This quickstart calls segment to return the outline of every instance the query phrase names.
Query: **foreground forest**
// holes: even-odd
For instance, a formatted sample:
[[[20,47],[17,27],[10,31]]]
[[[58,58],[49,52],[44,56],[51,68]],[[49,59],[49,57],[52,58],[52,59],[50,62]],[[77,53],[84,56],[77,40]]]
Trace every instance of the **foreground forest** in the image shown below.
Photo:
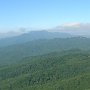
[[[55,52],[47,54],[36,56],[32,56],[23,58],[19,63],[17,63],[9,65],[4,65],[0,66],[0,90],[90,90],[90,52],[88,51],[77,49],[74,49],[70,50],[65,50],[61,52]]]

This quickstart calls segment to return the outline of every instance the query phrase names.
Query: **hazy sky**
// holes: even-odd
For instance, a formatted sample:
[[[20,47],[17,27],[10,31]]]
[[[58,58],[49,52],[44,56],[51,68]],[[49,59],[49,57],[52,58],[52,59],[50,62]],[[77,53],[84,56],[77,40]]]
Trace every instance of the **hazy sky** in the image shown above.
[[[28,28],[28,27],[33,28],[49,28],[57,26],[63,23],[67,23],[70,22],[68,23],[76,22],[85,23],[89,23],[90,21],[90,0],[0,0],[0,30],[1,32],[5,31],[9,31],[11,29],[19,28],[23,27]]]

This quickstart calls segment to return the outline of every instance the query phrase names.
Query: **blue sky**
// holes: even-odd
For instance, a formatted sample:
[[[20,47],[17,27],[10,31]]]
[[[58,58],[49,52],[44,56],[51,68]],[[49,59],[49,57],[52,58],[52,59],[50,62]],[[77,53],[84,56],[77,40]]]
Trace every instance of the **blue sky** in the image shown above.
[[[49,28],[57,26],[64,23],[69,23],[76,22],[85,23],[89,23],[90,21],[90,0],[0,0],[0,31],[9,31],[11,29],[20,28],[22,27],[29,28],[27,27],[32,28]]]

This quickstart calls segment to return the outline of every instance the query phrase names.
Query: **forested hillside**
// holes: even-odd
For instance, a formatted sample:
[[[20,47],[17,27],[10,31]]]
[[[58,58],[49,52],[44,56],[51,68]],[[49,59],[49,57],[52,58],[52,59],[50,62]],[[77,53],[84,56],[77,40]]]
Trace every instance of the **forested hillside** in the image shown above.
[[[89,38],[79,37],[75,37],[71,38],[64,38],[60,39],[62,38],[52,39],[48,40],[48,39],[37,40],[21,44],[13,45],[6,47],[0,48],[0,64],[14,63],[15,62],[19,61],[23,58],[25,57],[32,56],[41,55],[53,52],[60,52],[64,50],[74,49],[78,48],[84,50],[88,50],[89,52],[90,48],[90,40]]]
[[[0,90],[90,90],[90,9],[90,0],[0,0]]]
[[[10,65],[1,66],[0,69],[0,90],[90,90],[90,53],[86,51],[78,49],[73,49],[75,50],[68,50],[60,52],[55,52],[43,55],[38,56],[26,57],[22,59],[19,63]]]

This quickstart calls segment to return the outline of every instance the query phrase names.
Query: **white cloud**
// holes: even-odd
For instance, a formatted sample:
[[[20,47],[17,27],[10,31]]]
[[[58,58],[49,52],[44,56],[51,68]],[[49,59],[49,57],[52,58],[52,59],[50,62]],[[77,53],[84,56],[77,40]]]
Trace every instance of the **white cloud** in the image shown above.
[[[63,27],[80,27],[81,23],[66,23],[61,26]]]
[[[63,24],[52,29],[49,30],[51,31],[56,31],[68,33],[80,35],[90,35],[90,23],[67,23]]]

